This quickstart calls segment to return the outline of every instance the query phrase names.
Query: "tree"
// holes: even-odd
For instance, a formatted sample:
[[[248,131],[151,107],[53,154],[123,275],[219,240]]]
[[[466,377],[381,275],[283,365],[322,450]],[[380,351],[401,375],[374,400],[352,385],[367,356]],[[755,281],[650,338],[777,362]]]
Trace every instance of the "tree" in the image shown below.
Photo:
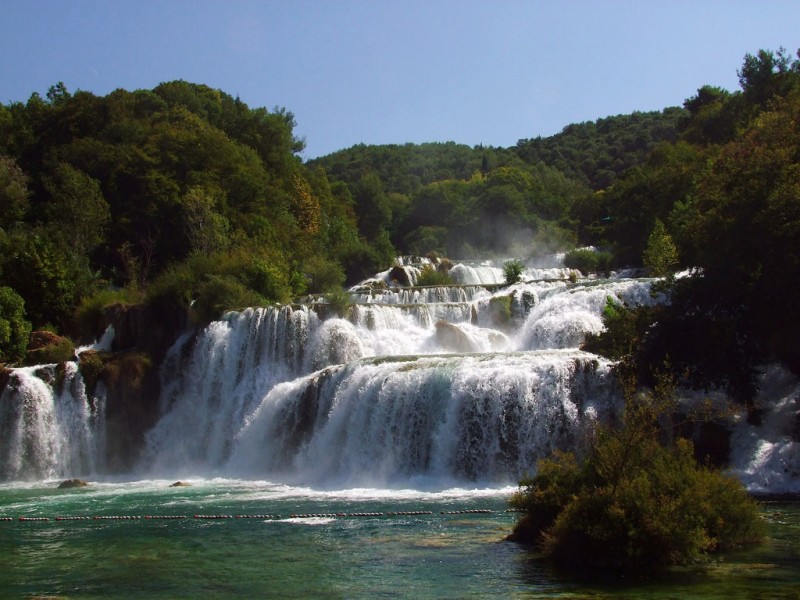
[[[44,209],[49,221],[57,225],[59,234],[76,253],[82,254],[91,252],[105,241],[105,231],[111,219],[110,209],[101,192],[99,182],[82,171],[62,162],[57,164],[50,176],[45,178],[44,185],[51,197]]]
[[[375,240],[391,221],[392,213],[380,178],[374,173],[367,173],[359,181],[355,188],[353,195],[356,211],[358,215],[358,224],[360,233],[368,240]]]
[[[185,230],[193,251],[208,254],[224,250],[229,241],[228,237],[230,229],[228,221],[221,215],[215,211],[215,200],[210,193],[199,187],[193,187],[184,195],[182,203],[184,215]]]
[[[511,505],[525,513],[516,526],[511,539],[536,544],[558,565],[574,568],[592,567],[622,571],[660,570],[671,565],[692,563],[712,553],[754,544],[762,538],[758,507],[738,481],[713,469],[699,465],[693,458],[691,443],[687,440],[674,440],[660,425],[676,408],[671,386],[663,378],[651,393],[637,394],[628,386],[625,411],[618,426],[599,426],[590,436],[587,454],[561,453],[540,462],[536,476],[522,481],[519,490],[511,499]]]
[[[657,277],[662,277],[671,274],[678,263],[678,256],[677,249],[672,239],[663,223],[660,219],[656,219],[654,227],[650,235],[642,258],[643,264],[651,274]]]
[[[0,362],[18,361],[24,357],[31,330],[31,324],[25,318],[24,300],[12,288],[5,286],[0,286]]]
[[[27,185],[27,178],[14,159],[9,157],[0,155],[0,228],[6,228],[13,223],[23,219],[28,208],[29,200],[29,193]]]

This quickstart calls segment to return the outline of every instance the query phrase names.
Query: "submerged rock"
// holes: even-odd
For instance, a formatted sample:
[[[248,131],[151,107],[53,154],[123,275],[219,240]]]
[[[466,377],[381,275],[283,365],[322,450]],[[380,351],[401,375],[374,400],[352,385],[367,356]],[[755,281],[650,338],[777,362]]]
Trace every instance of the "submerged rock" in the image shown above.
[[[191,483],[182,481],[176,481],[176,482],[170,485],[170,487],[191,487],[192,485]]]
[[[90,484],[86,481],[81,479],[70,479],[62,481],[59,485],[57,489],[68,489],[86,487]]]

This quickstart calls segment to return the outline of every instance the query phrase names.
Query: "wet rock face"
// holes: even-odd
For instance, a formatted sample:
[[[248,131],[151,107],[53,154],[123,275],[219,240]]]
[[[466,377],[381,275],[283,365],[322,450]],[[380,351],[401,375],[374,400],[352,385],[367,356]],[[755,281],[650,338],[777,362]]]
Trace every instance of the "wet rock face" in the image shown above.
[[[463,353],[475,351],[472,343],[468,336],[460,329],[455,325],[441,320],[436,322],[436,340],[439,345],[451,351],[456,352]]]
[[[401,286],[406,287],[410,287],[411,283],[409,279],[408,274],[404,268],[399,266],[394,266],[391,270],[389,274],[389,279],[397,282]]]
[[[154,425],[158,417],[158,400],[160,393],[160,382],[157,367],[145,353],[126,352],[113,355],[106,360],[104,369],[100,379],[106,385],[106,402],[107,466],[111,472],[124,472],[130,469],[135,462],[143,446],[145,432]]]

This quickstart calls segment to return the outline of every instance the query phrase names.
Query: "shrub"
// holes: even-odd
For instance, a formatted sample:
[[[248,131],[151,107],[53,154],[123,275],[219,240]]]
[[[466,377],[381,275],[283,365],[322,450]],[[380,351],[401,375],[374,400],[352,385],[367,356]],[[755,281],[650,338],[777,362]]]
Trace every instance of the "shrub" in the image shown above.
[[[415,286],[444,286],[453,285],[454,281],[447,270],[438,270],[430,264],[425,264],[421,269],[416,279]]]
[[[305,271],[307,278],[307,293],[322,293],[341,289],[345,282],[345,274],[341,266],[338,262],[322,256],[315,255],[307,260],[305,264]]]
[[[105,367],[103,357],[97,352],[93,350],[89,350],[82,352],[79,356],[79,369],[84,381],[86,391],[89,396],[93,396],[95,392],[97,383],[103,372]]]
[[[600,252],[586,248],[573,250],[567,253],[564,258],[564,266],[571,269],[576,269],[585,274],[610,271],[613,262],[611,253],[605,252]]]
[[[325,299],[333,311],[338,317],[343,318],[346,316],[347,312],[353,303],[350,293],[346,290],[341,289],[337,290],[334,290],[326,294]]]
[[[698,560],[712,552],[742,547],[757,542],[762,534],[756,501],[749,498],[740,483],[716,470],[697,465],[688,439],[662,444],[658,420],[675,409],[670,388],[662,383],[652,394],[628,395],[625,413],[618,427],[597,427],[586,455],[580,459],[570,452],[540,462],[537,476],[522,481],[510,504],[525,512],[510,538],[539,545],[545,555],[561,566],[608,568],[623,570],[654,570]]]
[[[609,295],[602,313],[604,331],[597,334],[590,333],[586,335],[582,349],[615,360],[624,359],[633,360],[643,337],[654,321],[654,308],[641,306],[633,307],[621,305]]]
[[[501,327],[507,325],[512,319],[512,312],[511,308],[513,299],[512,296],[497,296],[491,298],[489,303],[490,317],[493,323]]]
[[[143,293],[129,288],[122,289],[103,289],[83,298],[75,311],[74,318],[78,334],[85,339],[93,339],[100,335],[104,326],[103,311],[106,307],[116,304],[130,305],[140,303],[143,298]]]
[[[190,316],[196,324],[203,325],[217,319],[227,310],[237,310],[255,306],[263,306],[268,304],[267,300],[261,295],[232,278],[224,276],[209,275],[205,281],[197,287],[197,298],[191,308]]]
[[[512,285],[520,281],[521,281],[524,269],[524,265],[518,260],[504,262],[503,268],[504,278],[507,285]]]

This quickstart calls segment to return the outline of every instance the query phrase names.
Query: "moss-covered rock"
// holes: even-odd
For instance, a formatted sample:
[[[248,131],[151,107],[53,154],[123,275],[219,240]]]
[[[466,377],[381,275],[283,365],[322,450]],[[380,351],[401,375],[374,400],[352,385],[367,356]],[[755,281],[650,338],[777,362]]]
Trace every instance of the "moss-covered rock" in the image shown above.
[[[79,369],[82,376],[86,390],[87,396],[94,396],[97,383],[101,376],[105,367],[103,358],[101,354],[94,350],[87,350],[79,353]]]
[[[31,335],[27,350],[25,362],[28,365],[60,363],[75,359],[75,348],[73,342],[67,338],[48,331],[35,331]]]

